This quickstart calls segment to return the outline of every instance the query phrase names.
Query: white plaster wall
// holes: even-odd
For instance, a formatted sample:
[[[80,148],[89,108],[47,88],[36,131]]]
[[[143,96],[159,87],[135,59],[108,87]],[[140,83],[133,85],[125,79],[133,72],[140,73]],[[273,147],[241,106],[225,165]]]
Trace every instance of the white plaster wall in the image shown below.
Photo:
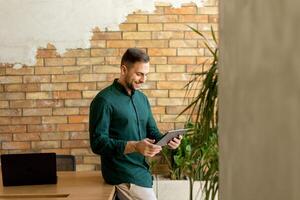
[[[118,25],[126,20],[126,16],[136,10],[140,10],[153,12],[155,8],[153,0],[62,0],[0,0],[0,63],[18,63],[32,65],[35,63],[35,52],[38,47],[46,47],[47,43],[54,44],[59,53],[63,53],[66,49],[73,48],[85,48],[89,47],[89,40],[91,36],[91,30],[96,27],[99,27],[101,31],[107,28],[110,30],[118,30]],[[170,2],[174,7],[178,7],[183,3],[194,2],[200,7],[203,0],[163,0],[160,2]]]

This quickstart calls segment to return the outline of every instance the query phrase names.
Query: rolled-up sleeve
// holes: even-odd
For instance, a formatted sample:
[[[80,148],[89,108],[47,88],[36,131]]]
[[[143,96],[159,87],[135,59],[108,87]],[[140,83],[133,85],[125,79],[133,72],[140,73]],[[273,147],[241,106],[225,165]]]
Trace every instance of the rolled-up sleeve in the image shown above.
[[[101,98],[95,98],[91,103],[90,107],[89,126],[90,142],[91,148],[93,152],[100,155],[109,156],[120,155],[124,153],[125,148],[127,141],[115,139],[110,138],[109,133],[110,121],[113,110],[109,103],[105,99]]]

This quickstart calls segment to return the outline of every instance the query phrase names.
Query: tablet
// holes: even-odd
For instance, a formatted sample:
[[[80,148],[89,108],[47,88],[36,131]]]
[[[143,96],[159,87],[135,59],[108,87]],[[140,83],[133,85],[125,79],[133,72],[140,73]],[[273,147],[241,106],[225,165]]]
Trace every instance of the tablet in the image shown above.
[[[172,140],[172,139],[181,136],[179,135],[184,135],[187,131],[189,129],[178,129],[176,130],[171,130],[165,133],[163,137],[157,142],[155,144],[160,146],[164,146],[168,144],[168,142]]]

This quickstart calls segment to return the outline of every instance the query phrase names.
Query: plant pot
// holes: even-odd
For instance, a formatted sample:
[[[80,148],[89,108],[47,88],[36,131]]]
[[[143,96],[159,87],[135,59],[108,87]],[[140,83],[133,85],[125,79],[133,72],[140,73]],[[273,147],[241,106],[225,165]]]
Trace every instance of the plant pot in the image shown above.
[[[159,200],[189,200],[190,193],[189,182],[188,180],[178,180],[162,179],[156,177],[154,181],[153,182],[153,188],[158,199]],[[203,182],[197,181],[195,181],[193,185],[193,200],[200,200],[202,195],[201,190],[201,183],[203,187]],[[215,200],[219,199],[216,196]]]

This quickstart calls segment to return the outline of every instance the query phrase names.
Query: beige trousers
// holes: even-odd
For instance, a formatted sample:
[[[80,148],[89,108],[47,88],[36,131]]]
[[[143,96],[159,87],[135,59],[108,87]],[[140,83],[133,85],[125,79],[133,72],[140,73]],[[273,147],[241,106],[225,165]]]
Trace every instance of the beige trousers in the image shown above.
[[[157,199],[154,192],[152,188],[148,188],[139,186],[131,183],[125,183],[114,186],[116,187],[116,193],[119,199],[122,200],[157,200]]]

